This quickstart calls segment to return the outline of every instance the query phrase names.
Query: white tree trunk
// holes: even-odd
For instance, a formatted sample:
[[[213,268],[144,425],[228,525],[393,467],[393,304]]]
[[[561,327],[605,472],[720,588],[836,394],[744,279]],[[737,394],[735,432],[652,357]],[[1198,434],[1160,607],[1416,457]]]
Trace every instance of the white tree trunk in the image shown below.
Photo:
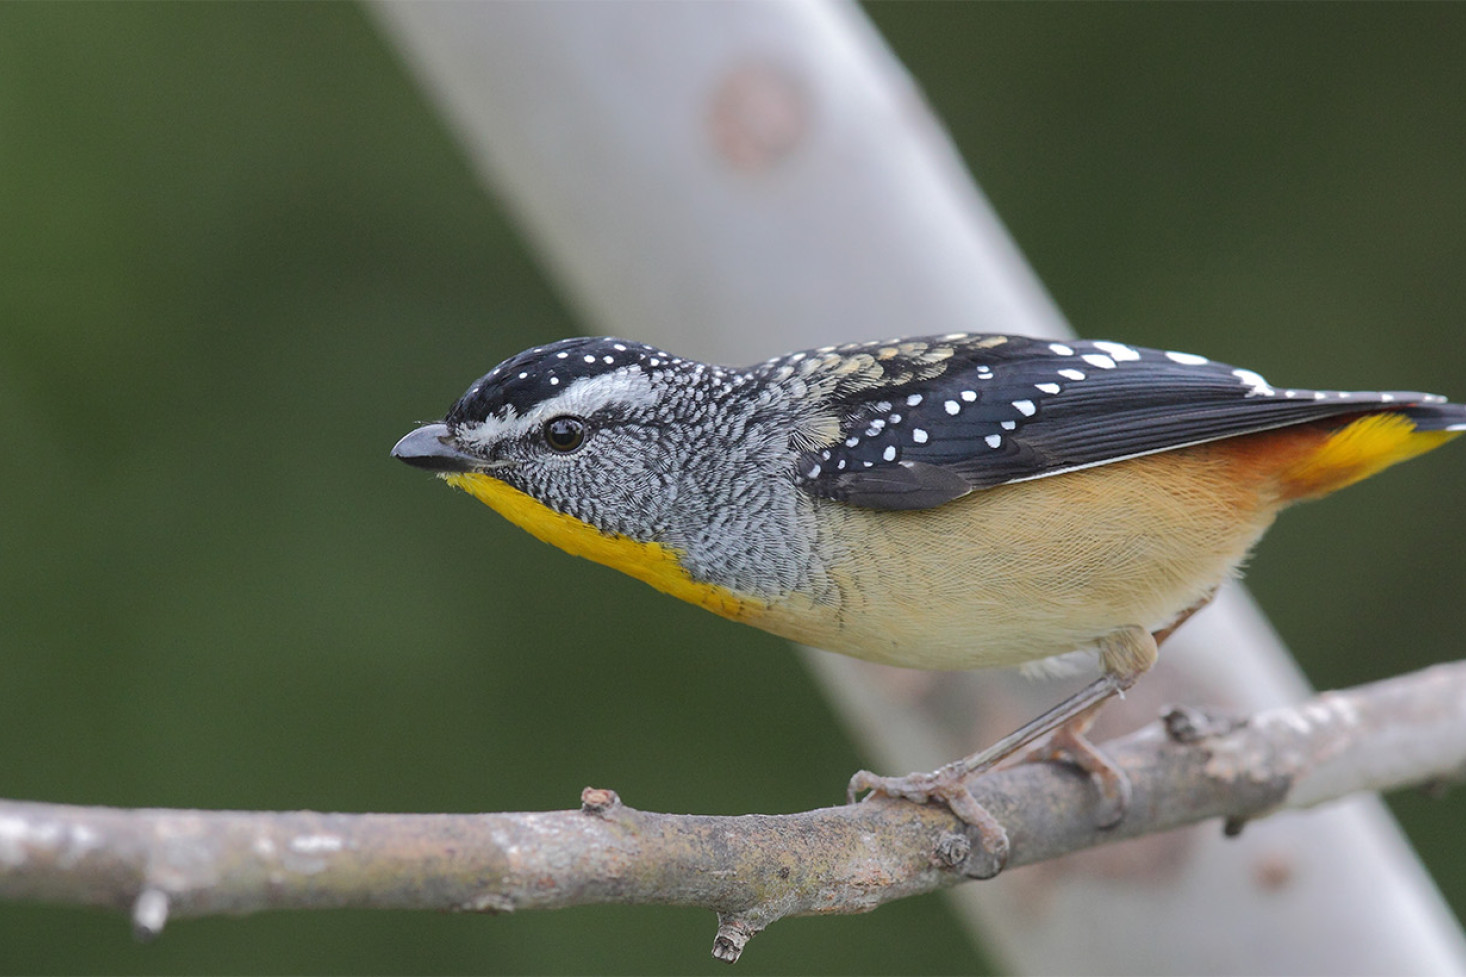
[[[904,70],[854,5],[831,2],[544,4],[381,4],[372,8],[461,138],[471,158],[521,223],[592,329],[662,344],[680,353],[736,364],[825,342],[956,331],[1064,335],[1068,328],[969,176]],[[1142,840],[955,889],[962,913],[1005,969],[1022,973],[1466,973],[1466,940],[1381,803],[1365,797],[1321,811],[1269,819],[1226,841],[1214,825]],[[1058,698],[1053,686],[991,675],[958,677],[885,669],[811,651],[807,657],[872,759],[887,773],[924,769],[971,749]],[[1168,643],[1161,664],[1127,700],[1132,726],[1154,715],[1157,701],[1223,704],[1251,712],[1299,699],[1307,685],[1244,592],[1234,588]]]

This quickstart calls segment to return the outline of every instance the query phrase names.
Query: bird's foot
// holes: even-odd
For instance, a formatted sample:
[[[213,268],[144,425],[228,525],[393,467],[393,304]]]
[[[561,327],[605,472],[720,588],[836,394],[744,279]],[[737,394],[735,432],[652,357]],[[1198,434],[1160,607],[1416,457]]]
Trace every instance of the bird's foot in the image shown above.
[[[1105,753],[1091,743],[1085,734],[1092,721],[1092,714],[1070,722],[1053,732],[1046,741],[1016,761],[1021,763],[1052,761],[1066,763],[1077,768],[1086,775],[1099,794],[1094,823],[1101,829],[1112,828],[1123,819],[1131,800],[1131,788],[1128,776],[1107,757]]]
[[[975,878],[990,878],[998,874],[1007,862],[1010,846],[1007,832],[992,814],[977,801],[964,782],[966,774],[961,760],[932,772],[911,774],[901,777],[885,777],[862,769],[851,778],[847,792],[849,802],[854,803],[860,795],[868,793],[903,799],[919,804],[938,803],[945,805],[958,818],[974,830],[981,853],[974,852],[966,858],[964,872]]]

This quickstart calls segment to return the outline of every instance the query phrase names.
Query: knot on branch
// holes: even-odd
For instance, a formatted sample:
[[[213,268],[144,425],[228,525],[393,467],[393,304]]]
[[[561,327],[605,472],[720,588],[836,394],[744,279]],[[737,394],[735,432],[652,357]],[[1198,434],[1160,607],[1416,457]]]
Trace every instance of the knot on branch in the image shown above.
[[[1169,707],[1161,714],[1161,720],[1168,738],[1179,744],[1194,744],[1210,738],[1225,736],[1246,725],[1246,717],[1221,714],[1183,705]]]
[[[615,790],[587,787],[581,793],[581,813],[604,818],[623,804]]]
[[[715,958],[727,963],[736,963],[748,941],[760,930],[743,918],[720,913],[718,930],[714,943],[712,953]]]
[[[169,914],[169,898],[162,890],[152,887],[146,887],[139,893],[132,907],[132,920],[134,936],[139,942],[149,942],[161,935]]]

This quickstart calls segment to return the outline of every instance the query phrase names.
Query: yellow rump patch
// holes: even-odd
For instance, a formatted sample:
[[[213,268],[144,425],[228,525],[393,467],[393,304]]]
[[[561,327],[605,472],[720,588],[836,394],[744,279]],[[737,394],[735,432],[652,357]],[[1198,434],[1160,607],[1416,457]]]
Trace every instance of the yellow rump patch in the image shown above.
[[[495,478],[479,473],[461,473],[442,476],[449,484],[467,492],[534,536],[567,552],[619,570],[666,593],[734,620],[740,620],[763,608],[762,602],[739,596],[726,588],[693,579],[680,562],[678,550],[653,542],[641,542],[619,534],[608,534],[573,517],[549,508],[532,497]]]
[[[1315,450],[1283,472],[1281,479],[1289,498],[1315,498],[1347,486],[1370,476],[1390,466],[1434,449],[1461,433],[1448,431],[1418,431],[1410,417],[1399,413],[1385,412],[1365,416],[1330,434]]]

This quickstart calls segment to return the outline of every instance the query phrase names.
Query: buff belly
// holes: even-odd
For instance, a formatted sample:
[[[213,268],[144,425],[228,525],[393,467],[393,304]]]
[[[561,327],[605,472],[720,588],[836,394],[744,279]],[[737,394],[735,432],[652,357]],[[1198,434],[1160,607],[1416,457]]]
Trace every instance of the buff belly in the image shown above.
[[[596,530],[485,474],[452,474],[446,478],[538,537],[569,552],[621,570],[671,595],[802,643],[879,662],[928,669],[966,669],[1014,665],[1085,649],[1117,629],[1137,625],[1154,630],[1167,626],[1236,572],[1280,509],[1294,500],[1319,497],[1445,442],[1457,432],[1416,430],[1409,418],[1384,412],[1345,422],[1298,425],[984,490],[927,511],[875,511],[800,495],[789,533],[813,533],[797,587],[777,593],[745,593],[690,572],[682,549]]]
[[[1020,664],[1092,646],[1103,635],[1130,624],[1158,629],[1204,598],[1238,568],[1283,502],[1237,474],[1237,458],[1200,448],[1166,453],[1073,473],[981,491],[933,510],[881,513],[818,502],[819,556],[809,589],[781,596],[743,620],[802,643],[884,663],[931,669],[968,669]]]

